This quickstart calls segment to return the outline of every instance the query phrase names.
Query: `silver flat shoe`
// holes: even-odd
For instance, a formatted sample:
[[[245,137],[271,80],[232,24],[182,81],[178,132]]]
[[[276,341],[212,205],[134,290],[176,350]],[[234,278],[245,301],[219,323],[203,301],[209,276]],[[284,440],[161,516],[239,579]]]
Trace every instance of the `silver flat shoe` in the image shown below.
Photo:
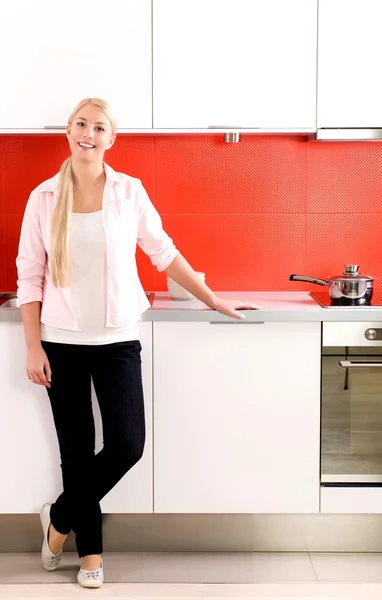
[[[104,581],[103,564],[102,558],[100,558],[100,568],[93,570],[88,570],[80,569],[77,576],[77,580],[80,586],[87,588],[97,588],[101,587]]]
[[[46,502],[43,506],[40,512],[40,518],[43,530],[44,540],[43,538],[42,553],[42,563],[44,568],[49,571],[53,571],[56,570],[59,564],[62,553],[62,548],[56,555],[50,550],[48,542],[48,537],[49,527],[51,522],[50,518],[50,514],[51,504]]]

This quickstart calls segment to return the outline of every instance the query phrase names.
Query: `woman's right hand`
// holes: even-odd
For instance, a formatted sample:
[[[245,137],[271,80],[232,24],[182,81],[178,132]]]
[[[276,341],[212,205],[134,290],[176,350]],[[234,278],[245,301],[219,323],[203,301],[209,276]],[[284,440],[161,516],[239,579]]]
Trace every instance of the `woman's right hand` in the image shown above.
[[[27,349],[27,362],[26,367],[28,379],[34,383],[39,385],[43,385],[50,388],[51,376],[51,371],[48,358],[42,346],[42,345]]]

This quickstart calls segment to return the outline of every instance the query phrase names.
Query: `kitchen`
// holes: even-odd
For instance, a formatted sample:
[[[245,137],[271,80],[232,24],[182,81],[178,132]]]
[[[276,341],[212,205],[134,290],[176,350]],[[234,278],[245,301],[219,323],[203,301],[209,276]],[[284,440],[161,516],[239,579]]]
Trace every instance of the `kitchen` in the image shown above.
[[[364,331],[378,328],[382,313],[378,308],[322,308],[310,295],[318,286],[288,281],[292,272],[324,278],[340,274],[346,264],[360,264],[361,273],[374,277],[375,297],[379,294],[382,270],[378,245],[382,211],[379,206],[381,144],[363,140],[380,128],[381,89],[376,77],[380,44],[369,29],[378,25],[379,2],[345,2],[319,0],[318,78],[316,106],[317,1],[258,2],[251,21],[244,13],[252,9],[249,2],[237,3],[236,21],[216,3],[153,1],[153,95],[151,91],[151,1],[125,3],[138,23],[130,38],[123,37],[126,17],[113,20],[113,51],[108,42],[99,53],[118,70],[128,54],[135,57],[127,63],[134,86],[134,94],[105,80],[98,95],[105,95],[120,116],[121,131],[106,160],[116,169],[141,179],[163,220],[163,225],[195,269],[205,272],[208,286],[225,294],[244,293],[264,306],[263,312],[247,314],[246,324],[208,324],[221,318],[191,301],[174,302],[166,295],[166,280],[140,251],[136,257],[144,290],[156,293],[142,323],[148,425],[153,433],[143,460],[106,502],[111,550],[137,552],[169,550],[338,552],[382,552],[378,486],[349,489],[325,486],[335,497],[324,512],[319,472],[320,432],[320,386],[322,323],[365,323],[361,345],[366,342]],[[86,75],[71,68],[61,97],[44,105],[39,95],[31,96],[28,72],[35,74],[37,85],[44,86],[46,69],[67,60],[63,32],[57,26],[48,40],[61,55],[44,53],[38,44],[13,55],[11,67],[5,74],[15,91],[1,100],[0,134],[0,291],[14,291],[16,279],[15,259],[22,216],[30,190],[58,170],[68,151],[65,136],[59,131],[70,107],[100,78],[92,60]],[[55,442],[42,390],[32,390],[24,375],[24,351],[19,311],[15,308],[0,310],[2,372],[5,406],[1,409],[3,470],[9,483],[1,495],[2,552],[38,551],[40,540],[36,514],[41,492],[53,494],[60,484]],[[230,342],[236,350],[228,358],[220,354],[220,367],[234,386],[234,369],[241,373],[238,398],[246,398],[246,385],[256,385],[255,376],[247,377],[248,365],[259,364],[273,386],[268,393],[266,378],[257,391],[277,404],[261,404],[262,423],[244,422],[244,417],[259,415],[248,401],[233,423],[246,426],[234,450],[225,444],[230,413],[228,399],[213,438],[225,455],[237,485],[237,494],[212,452],[210,467],[198,475],[183,431],[184,457],[193,476],[168,459],[178,440],[167,419],[195,420],[190,402],[185,414],[171,403],[170,377],[180,369],[175,385],[181,386],[191,361],[196,380],[184,396],[192,401],[201,385],[211,389],[209,423],[213,424],[219,406],[209,373],[208,352],[201,361],[196,353],[204,336],[206,349]],[[21,459],[7,423],[18,423],[23,428],[28,449],[30,481],[20,479]],[[23,48],[32,35],[27,20],[19,22],[17,31],[4,32],[2,45]],[[165,359],[169,339],[188,339],[175,369]],[[54,19],[73,28],[71,1],[61,7],[60,20],[43,1],[45,20]],[[277,447],[279,463],[271,461],[273,472],[262,468],[256,434],[268,452]],[[61,91],[63,72],[55,67],[48,85]],[[304,399],[308,399],[303,414],[304,440],[298,439],[298,419]],[[192,490],[195,476],[201,490],[213,473],[215,477],[202,495]],[[351,43],[359,28],[368,32],[359,44]],[[225,142],[225,135],[241,133],[239,143]],[[242,472],[237,468],[245,448],[255,454],[245,456]],[[284,428],[273,407],[277,406],[290,429]],[[10,17],[16,20],[19,3],[13,2]],[[31,536],[22,537],[27,523],[31,524]],[[120,527],[125,527],[126,536],[119,540]],[[290,369],[296,374],[293,382],[287,375]],[[290,403],[289,414],[285,409],[285,397]],[[274,19],[275,6],[282,13]]]

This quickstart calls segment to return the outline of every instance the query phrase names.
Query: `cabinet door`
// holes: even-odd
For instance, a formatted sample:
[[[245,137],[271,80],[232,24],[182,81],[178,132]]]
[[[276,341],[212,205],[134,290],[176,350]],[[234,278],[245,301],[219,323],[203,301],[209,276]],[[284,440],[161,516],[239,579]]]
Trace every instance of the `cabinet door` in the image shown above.
[[[27,378],[25,371],[25,362],[26,354],[22,324],[0,322],[0,500],[0,513],[37,513],[44,502],[53,501],[62,490],[59,450],[49,401],[45,388],[31,383]],[[152,444],[151,419],[151,323],[140,323],[140,329],[142,348],[143,380],[146,407],[147,435],[145,451],[141,461],[125,476],[102,502],[104,512],[152,512]],[[99,412],[95,405],[95,417],[97,436],[97,451],[102,447],[102,437]]]
[[[37,513],[45,502],[54,500],[62,488],[59,450],[49,400],[45,388],[29,381],[26,372],[26,351],[22,323],[0,322],[0,507],[0,513]]]
[[[382,4],[380,0],[319,0],[318,86],[318,103],[317,126],[321,128],[330,127],[382,127],[382,83],[379,75],[382,50],[382,40],[380,32],[380,26],[382,18]]]
[[[106,4],[100,0],[55,0],[13,0],[2,4],[0,26],[0,54],[2,93],[0,97],[0,129],[18,128],[31,129],[66,125],[68,117],[75,106],[82,98],[92,96],[101,97],[110,103],[117,116],[118,128],[152,128],[151,45],[151,0],[111,0]]]
[[[144,453],[138,464],[134,466],[103,500],[101,504],[104,513],[153,513],[153,468],[152,445],[152,322],[141,322],[139,326],[142,349],[142,375],[145,406],[146,434],[146,440]],[[102,448],[102,430],[98,404],[94,401],[94,410],[96,417],[96,427],[98,438],[97,451]]]
[[[314,323],[216,324],[204,323],[178,323],[156,322],[154,329],[154,513],[319,513],[320,370],[320,323]]]
[[[210,126],[233,126],[246,128],[307,129],[316,127],[316,51],[317,29],[317,0],[181,0],[153,0],[153,76],[154,128],[206,128]]]

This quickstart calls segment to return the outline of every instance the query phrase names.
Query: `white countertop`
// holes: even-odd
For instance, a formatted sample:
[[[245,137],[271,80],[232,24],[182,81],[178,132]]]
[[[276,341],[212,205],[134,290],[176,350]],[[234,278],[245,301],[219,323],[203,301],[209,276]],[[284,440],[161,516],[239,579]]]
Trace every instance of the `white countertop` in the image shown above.
[[[263,306],[262,310],[241,311],[246,315],[246,322],[277,321],[374,321],[378,322],[382,321],[382,308],[358,307],[347,307],[323,308],[310,296],[309,292],[215,292],[217,296],[230,300],[242,300],[252,302]],[[197,300],[174,300],[168,293],[160,292],[155,294],[151,309],[142,316],[142,320],[157,321],[236,321],[208,308],[205,304]]]
[[[309,292],[239,292],[215,292],[217,296],[230,300],[242,300],[252,302],[260,305],[264,308],[260,310],[241,311],[245,314],[246,319],[241,321],[225,316],[209,308],[203,303],[197,300],[174,300],[167,292],[157,292],[151,296],[152,305],[142,316],[142,321],[188,321],[245,323],[252,322],[275,321],[335,321],[382,322],[382,308],[358,307],[345,307],[323,308],[310,296]],[[21,321],[21,312],[19,308],[5,309],[0,308],[0,321]]]

